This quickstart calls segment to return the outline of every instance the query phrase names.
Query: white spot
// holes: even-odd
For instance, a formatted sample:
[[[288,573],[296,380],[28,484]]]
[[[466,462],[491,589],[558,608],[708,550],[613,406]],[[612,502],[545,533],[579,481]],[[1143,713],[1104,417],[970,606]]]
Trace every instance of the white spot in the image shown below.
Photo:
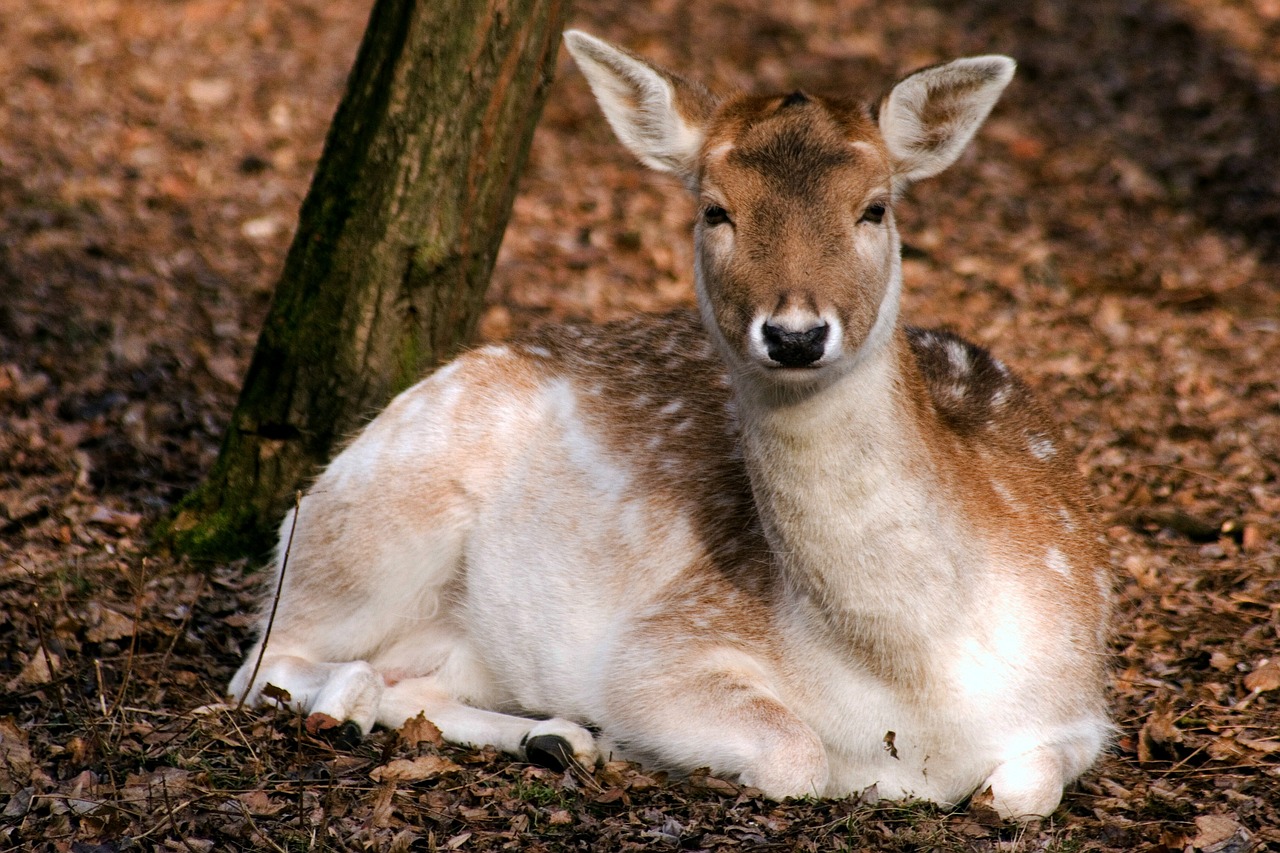
[[[603,394],[604,389],[602,385],[598,384],[594,384],[588,388],[588,393],[593,396],[599,396]]]
[[[999,408],[1005,405],[1008,400],[1011,386],[1007,385],[1002,385],[993,392],[990,401],[991,408]]]
[[[646,444],[649,450],[653,451],[658,449],[662,444],[662,437],[659,435],[654,435],[648,439]]]
[[[1061,550],[1056,547],[1049,547],[1046,557],[1046,563],[1047,567],[1065,577],[1070,577],[1071,570],[1069,562]]]
[[[669,416],[676,414],[683,406],[682,402],[678,400],[673,400],[660,408],[660,413]]]
[[[962,374],[968,373],[971,369],[971,365],[968,351],[964,344],[957,340],[950,340],[947,345],[948,357],[955,372]]]
[[[477,353],[484,356],[496,358],[503,358],[511,356],[511,349],[506,344],[495,344],[493,345],[487,345],[477,350]]]
[[[1050,439],[1040,434],[1032,433],[1028,435],[1028,447],[1031,453],[1038,459],[1042,461],[1046,461],[1052,458],[1057,453],[1056,448]]]
[[[679,434],[683,434],[693,427],[694,421],[690,418],[686,418],[675,426],[674,431]]]
[[[534,345],[526,347],[526,352],[539,357],[548,358],[553,354],[549,350],[541,346]]]
[[[1011,491],[1003,482],[997,481],[992,481],[992,486],[993,490],[1010,509],[1019,513],[1023,511],[1023,504],[1016,499]]]
[[[642,408],[646,407],[651,403],[652,399],[650,395],[642,393],[633,398],[632,405],[637,408]]]
[[[732,141],[725,141],[709,149],[706,156],[709,160],[722,158],[728,155],[736,147]]]
[[[1069,511],[1064,507],[1059,507],[1057,511],[1058,516],[1064,528],[1067,532],[1072,533],[1078,529],[1074,519]]]
[[[953,382],[947,388],[947,394],[954,399],[961,400],[965,397],[969,389],[969,385],[958,382]]]

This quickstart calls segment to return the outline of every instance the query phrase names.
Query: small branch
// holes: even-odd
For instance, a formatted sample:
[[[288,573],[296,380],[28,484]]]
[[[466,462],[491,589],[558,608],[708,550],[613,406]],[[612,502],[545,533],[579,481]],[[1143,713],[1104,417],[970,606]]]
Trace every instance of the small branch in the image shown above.
[[[185,632],[191,621],[196,606],[203,594],[208,581],[207,574],[201,572],[195,595],[181,624],[168,645],[160,662],[157,671],[162,675],[167,672],[167,668],[176,644]]]
[[[281,594],[297,523],[300,512],[301,491],[295,491],[295,509],[284,554],[281,560],[281,564],[276,588],[269,617],[264,631],[255,665],[245,693],[239,699],[236,707],[237,711],[243,708],[245,699],[255,683],[263,660],[276,615]]]
[[[36,603],[33,608],[33,617],[36,629],[39,645],[49,673],[49,688],[53,692],[57,706],[65,721],[70,721],[63,699],[61,686],[57,682],[57,672],[54,666],[51,654],[48,649],[43,624],[40,605]]]
[[[143,602],[146,573],[148,559],[144,557],[141,563],[137,587],[135,591],[135,607],[133,623],[133,629],[125,669],[120,688],[107,716],[113,716],[123,702],[130,682],[135,658],[142,616]]]

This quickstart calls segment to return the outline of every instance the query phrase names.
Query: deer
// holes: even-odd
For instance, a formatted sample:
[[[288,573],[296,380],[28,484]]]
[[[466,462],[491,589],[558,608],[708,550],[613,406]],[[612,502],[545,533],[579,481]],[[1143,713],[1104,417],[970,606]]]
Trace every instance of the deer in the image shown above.
[[[1110,575],[1084,480],[1056,424],[1003,361],[951,332],[911,328],[898,317],[903,275],[895,208],[909,185],[942,172],[960,157],[1014,75],[1015,61],[999,54],[958,59],[907,75],[876,101],[797,92],[722,96],[594,36],[571,29],[563,38],[617,138],[645,165],[680,179],[693,197],[696,309],[595,324],[552,325],[468,351],[396,397],[330,463],[285,519],[257,639],[228,689],[239,700],[325,714],[364,733],[424,715],[449,743],[494,749],[558,769],[614,757],[681,774],[704,768],[777,799],[868,794],[957,807],[979,794],[1004,818],[1026,820],[1053,813],[1068,786],[1094,763],[1111,735],[1105,692]]]

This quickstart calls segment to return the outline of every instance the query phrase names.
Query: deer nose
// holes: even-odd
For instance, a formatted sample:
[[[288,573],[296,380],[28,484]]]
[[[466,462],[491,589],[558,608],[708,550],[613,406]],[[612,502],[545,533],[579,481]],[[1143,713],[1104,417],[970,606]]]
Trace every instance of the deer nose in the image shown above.
[[[782,366],[791,368],[806,367],[817,361],[823,356],[830,328],[828,323],[823,322],[806,330],[798,331],[789,331],[782,327],[766,321],[762,327],[762,334],[766,349],[770,358]]]

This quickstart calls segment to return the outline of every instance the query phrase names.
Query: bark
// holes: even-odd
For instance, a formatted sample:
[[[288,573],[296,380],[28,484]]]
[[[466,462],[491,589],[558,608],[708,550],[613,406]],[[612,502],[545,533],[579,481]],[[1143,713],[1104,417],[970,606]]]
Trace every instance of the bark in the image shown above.
[[[193,556],[223,558],[265,553],[284,510],[345,437],[432,366],[450,357],[472,335],[532,136],[552,75],[569,0],[377,0],[300,217],[300,222],[217,462],[205,483],[185,500],[164,534],[175,547]]]

